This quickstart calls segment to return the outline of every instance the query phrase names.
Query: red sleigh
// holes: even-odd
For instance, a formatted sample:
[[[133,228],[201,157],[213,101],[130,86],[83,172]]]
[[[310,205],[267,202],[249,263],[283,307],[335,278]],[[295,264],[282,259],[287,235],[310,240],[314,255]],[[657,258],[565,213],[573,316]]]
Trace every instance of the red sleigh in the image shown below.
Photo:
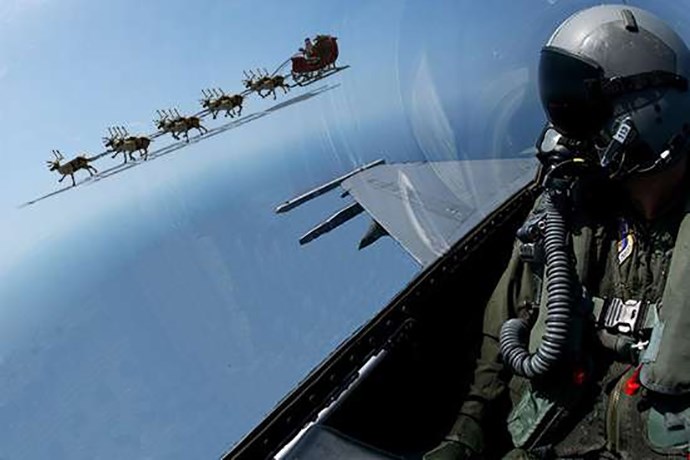
[[[301,86],[305,86],[328,76],[346,67],[336,67],[336,62],[339,53],[337,41],[336,37],[325,35],[319,35],[314,39],[314,43],[309,53],[296,55],[291,58],[292,65],[291,76],[296,85]]]

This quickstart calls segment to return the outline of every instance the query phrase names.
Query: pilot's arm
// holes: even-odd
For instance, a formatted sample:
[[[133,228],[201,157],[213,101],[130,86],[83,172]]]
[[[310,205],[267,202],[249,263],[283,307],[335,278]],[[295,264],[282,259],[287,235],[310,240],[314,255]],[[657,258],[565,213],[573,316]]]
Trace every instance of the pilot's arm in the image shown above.
[[[483,324],[483,337],[479,356],[476,361],[473,381],[462,406],[457,420],[443,442],[424,456],[424,460],[451,460],[468,459],[484,451],[483,425],[490,411],[497,409],[497,402],[507,391],[510,374],[503,365],[499,350],[499,337],[501,326],[508,319],[527,312],[527,302],[533,298],[534,282],[529,266],[520,259],[516,244],[507,268],[500,279],[485,309]]]

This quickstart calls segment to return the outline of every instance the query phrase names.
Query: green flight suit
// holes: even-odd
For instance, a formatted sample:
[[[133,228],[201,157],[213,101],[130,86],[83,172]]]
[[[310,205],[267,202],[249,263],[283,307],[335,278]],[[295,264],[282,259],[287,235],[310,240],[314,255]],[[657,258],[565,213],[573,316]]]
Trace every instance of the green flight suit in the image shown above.
[[[583,284],[590,295],[605,298],[633,299],[654,303],[660,303],[677,233],[685,211],[683,200],[662,216],[650,222],[637,218],[634,212],[629,211],[583,224],[591,229],[592,238],[588,256],[580,259],[588,267],[577,267]],[[619,356],[605,349],[594,339],[584,346],[595,359],[590,374],[593,381],[578,410],[570,416],[570,423],[549,435],[550,455],[559,458],[606,458],[608,450],[619,450],[624,458],[668,458],[655,454],[641,438],[645,434],[635,408],[639,403],[639,397],[621,397],[622,385],[634,370],[633,357]],[[466,442],[466,437],[462,432],[464,426],[477,424],[482,427],[489,412],[497,408],[496,402],[508,393],[513,404],[517,403],[525,391],[526,379],[511,377],[503,365],[499,350],[499,336],[501,327],[508,318],[519,316],[524,317],[534,313],[535,281],[530,264],[521,260],[516,246],[509,263],[486,307],[483,328],[484,337],[476,364],[474,379],[450,438]],[[625,424],[612,416],[612,402],[626,407],[615,408],[616,414],[625,414]],[[510,454],[509,458],[532,458],[526,452],[516,450]],[[471,447],[481,448],[481,443],[470,439]],[[488,441],[492,436],[485,432],[483,437]]]

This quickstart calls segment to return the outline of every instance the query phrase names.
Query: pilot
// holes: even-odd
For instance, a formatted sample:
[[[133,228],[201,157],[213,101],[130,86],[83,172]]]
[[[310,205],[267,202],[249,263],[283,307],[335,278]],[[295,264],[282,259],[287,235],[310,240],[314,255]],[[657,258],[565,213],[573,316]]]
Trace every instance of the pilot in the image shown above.
[[[483,338],[470,389],[464,399],[457,420],[443,442],[424,456],[424,460],[451,460],[475,458],[661,459],[690,457],[690,209],[687,151],[690,147],[690,53],[685,43],[670,27],[647,11],[625,5],[603,5],[576,12],[558,27],[542,50],[539,66],[540,95],[549,123],[537,145],[543,166],[542,194],[517,236],[512,258],[484,310]],[[509,441],[504,449],[495,451],[502,432]],[[500,427],[491,422],[503,406]]]

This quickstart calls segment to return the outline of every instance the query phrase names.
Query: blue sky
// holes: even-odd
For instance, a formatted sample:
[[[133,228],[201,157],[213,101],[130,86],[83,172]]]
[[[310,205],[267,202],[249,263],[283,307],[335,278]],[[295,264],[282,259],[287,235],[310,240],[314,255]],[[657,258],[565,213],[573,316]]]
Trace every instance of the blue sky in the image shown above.
[[[389,162],[515,156],[531,144],[543,122],[533,77],[539,48],[557,22],[588,2],[454,2],[403,2],[395,0],[332,2],[215,1],[195,2],[91,2],[84,0],[7,0],[0,4],[0,184],[0,404],[0,458],[214,458],[239,439],[326,355],[391,299],[419,270],[410,257],[389,238],[360,253],[355,249],[369,222],[363,216],[303,248],[296,243],[299,236],[348,202],[334,193],[282,216],[272,213],[277,204],[367,162],[383,157]],[[58,188],[58,175],[44,167],[54,147],[66,155],[100,153],[107,125],[124,125],[133,133],[151,133],[155,109],[176,107],[182,112],[197,112],[201,88],[210,86],[239,91],[243,68],[273,67],[293,54],[307,35],[331,32],[339,37],[342,63],[352,67],[327,80],[338,87],[209,139],[95,183],[85,185],[21,209],[20,204]],[[675,5],[649,6],[677,23],[686,11]],[[274,103],[254,97],[247,101],[244,114],[265,110]],[[94,164],[102,170],[118,162],[105,157]],[[167,145],[169,138],[155,139],[152,149]],[[203,121],[210,129],[223,123],[222,119]],[[298,88],[278,102],[308,91]]]

